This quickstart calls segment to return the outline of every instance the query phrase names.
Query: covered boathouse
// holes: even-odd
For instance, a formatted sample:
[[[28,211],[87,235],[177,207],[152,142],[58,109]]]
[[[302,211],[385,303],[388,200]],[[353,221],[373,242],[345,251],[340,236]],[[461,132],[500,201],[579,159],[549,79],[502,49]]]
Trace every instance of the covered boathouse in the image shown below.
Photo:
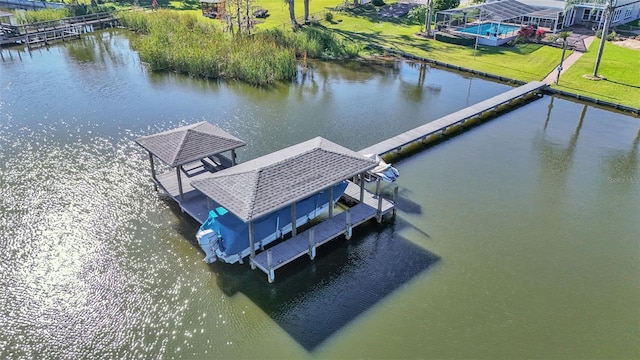
[[[316,247],[343,234],[350,238],[352,227],[374,217],[381,218],[382,214],[391,211],[395,204],[371,193],[364,188],[364,174],[376,166],[377,162],[321,137],[317,137],[304,142],[220,171],[190,182],[192,186],[236,216],[248,225],[249,231],[250,265],[254,270],[256,266],[267,274],[269,282],[274,282],[275,270],[307,253],[313,260]],[[262,249],[266,244],[255,243],[253,225],[255,221],[287,207],[291,207],[291,238],[281,242],[256,256],[256,249]],[[329,191],[328,219],[312,227],[301,234],[297,234],[297,227],[306,220],[296,213],[296,202],[323,191]],[[332,191],[335,185],[352,178],[360,179],[360,186],[350,181],[345,194],[360,203],[334,218],[334,203]]]
[[[395,202],[379,196],[379,183],[374,194],[364,187],[367,172],[378,165],[377,161],[320,137],[286,148],[241,164],[237,164],[235,149],[245,146],[245,142],[206,122],[200,122],[160,133],[139,138],[135,142],[148,151],[152,178],[155,185],[172,197],[183,211],[202,224],[207,220],[210,211],[221,206],[247,224],[249,231],[249,248],[247,252],[231,258],[230,262],[242,262],[247,255],[253,270],[257,267],[267,274],[269,282],[274,282],[275,270],[306,254],[314,259],[317,247],[339,236],[351,237],[352,228],[374,217],[380,222],[383,215],[395,210]],[[287,238],[264,250],[269,243],[255,242],[252,224],[284,208],[291,208],[291,225],[280,230],[276,239]],[[298,228],[310,220],[308,215],[296,214],[296,203],[315,194],[327,192],[329,200],[327,219],[299,233]],[[341,198],[354,205],[334,216],[335,203],[333,193],[334,186],[344,182],[347,186]],[[170,170],[157,174],[155,161],[156,157]]]
[[[191,182],[209,175],[214,172],[236,165],[236,149],[246,145],[246,143],[223,130],[207,122],[200,122],[194,124],[147,136],[135,140],[138,144],[148,151],[152,178],[157,190],[158,186],[175,200],[185,212],[201,223],[207,219],[209,211],[206,197],[192,187]],[[157,174],[154,158],[158,159],[169,168],[175,170]],[[222,154],[230,153],[226,156]]]

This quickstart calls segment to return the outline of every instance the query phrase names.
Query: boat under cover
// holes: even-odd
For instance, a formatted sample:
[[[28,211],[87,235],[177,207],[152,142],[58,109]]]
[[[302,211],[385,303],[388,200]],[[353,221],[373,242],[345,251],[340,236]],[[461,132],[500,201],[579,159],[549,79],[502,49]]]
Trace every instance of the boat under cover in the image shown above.
[[[196,235],[200,246],[206,254],[204,261],[212,264],[218,258],[227,263],[236,263],[251,253],[249,237],[249,225],[220,205],[219,206],[209,212],[208,218],[202,225]],[[263,247],[275,240],[292,231],[291,210],[291,204],[257,220],[253,220],[254,244],[256,249]],[[296,226],[302,225],[326,212],[329,206],[329,191],[327,189],[295,203],[296,221]],[[347,186],[347,182],[343,181],[333,187],[333,197],[334,203],[341,197]]]

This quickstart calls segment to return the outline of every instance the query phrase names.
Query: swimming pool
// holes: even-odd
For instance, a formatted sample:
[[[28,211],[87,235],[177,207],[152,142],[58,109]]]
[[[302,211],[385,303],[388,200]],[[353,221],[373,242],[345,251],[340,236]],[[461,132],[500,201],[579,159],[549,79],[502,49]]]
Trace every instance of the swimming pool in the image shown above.
[[[477,34],[482,36],[489,35],[496,35],[494,34],[505,35],[511,33],[516,33],[520,28],[520,26],[509,25],[494,23],[489,22],[457,30],[457,31],[470,34]]]

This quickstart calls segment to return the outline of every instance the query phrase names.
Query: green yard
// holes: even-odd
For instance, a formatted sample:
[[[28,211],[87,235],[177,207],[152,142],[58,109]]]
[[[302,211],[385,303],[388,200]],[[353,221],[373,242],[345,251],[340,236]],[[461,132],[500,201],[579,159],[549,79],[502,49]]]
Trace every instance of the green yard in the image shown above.
[[[603,55],[598,73],[605,79],[597,81],[591,80],[584,76],[593,74],[599,43],[597,38],[584,55],[562,75],[558,86],[554,86],[561,90],[579,94],[629,106],[640,109],[640,50],[627,49],[607,42],[604,47]]]
[[[378,16],[375,10],[368,11],[361,9],[351,12],[333,10],[343,2],[333,0],[310,0],[310,12],[320,25],[331,29],[348,41],[374,45],[367,48],[371,51],[375,48],[389,48],[427,58],[522,81],[542,80],[557,67],[561,56],[561,49],[532,43],[509,47],[497,47],[479,46],[474,56],[474,47],[449,44],[416,36],[420,29],[420,25],[410,24],[406,18],[394,19],[382,18]],[[588,52],[562,76],[559,86],[551,85],[558,89],[633,107],[640,108],[640,51],[623,48],[607,43],[601,63],[599,73],[607,78],[603,81],[593,81],[582,77],[586,74],[592,74],[598,45],[598,39],[591,46]],[[256,4],[268,10],[270,15],[258,28],[289,27],[288,9],[283,0],[260,0]],[[301,18],[303,14],[303,1],[295,1],[296,17]],[[324,21],[325,12],[333,12],[333,18],[331,22]]]

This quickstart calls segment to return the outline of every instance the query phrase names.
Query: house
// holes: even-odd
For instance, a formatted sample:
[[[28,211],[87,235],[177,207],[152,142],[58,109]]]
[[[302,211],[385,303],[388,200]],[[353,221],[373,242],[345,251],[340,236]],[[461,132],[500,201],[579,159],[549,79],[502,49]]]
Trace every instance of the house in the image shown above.
[[[575,25],[581,25],[595,30],[603,28],[604,22],[604,11],[609,1],[607,0],[584,0],[568,5],[566,1],[550,0],[519,0],[530,5],[542,5],[556,7],[560,7],[565,10],[562,25],[564,27]],[[635,20],[640,19],[640,0],[610,0],[613,10],[611,17],[611,26],[621,25]]]

